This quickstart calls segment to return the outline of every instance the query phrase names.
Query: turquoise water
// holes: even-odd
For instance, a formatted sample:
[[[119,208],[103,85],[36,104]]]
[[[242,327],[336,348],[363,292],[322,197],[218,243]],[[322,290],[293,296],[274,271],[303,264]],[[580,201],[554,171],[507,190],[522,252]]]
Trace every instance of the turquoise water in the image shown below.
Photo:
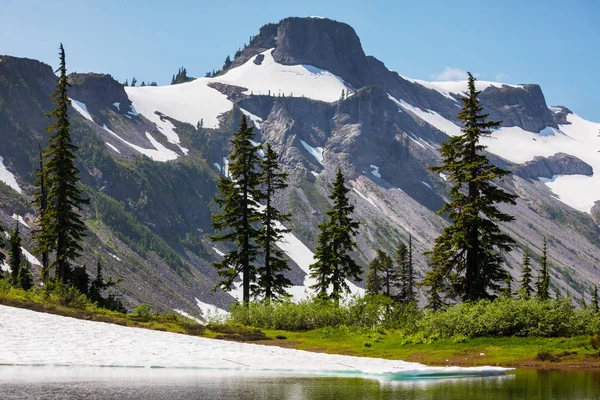
[[[521,370],[502,376],[472,378],[383,380],[372,379],[332,377],[319,377],[295,374],[251,373],[240,371],[214,371],[200,370],[69,367],[19,367],[5,366],[0,368],[0,399],[183,399],[216,399],[241,400],[264,399],[341,399],[345,400],[362,399],[573,399],[600,399],[600,371],[585,370],[571,371],[549,371]]]

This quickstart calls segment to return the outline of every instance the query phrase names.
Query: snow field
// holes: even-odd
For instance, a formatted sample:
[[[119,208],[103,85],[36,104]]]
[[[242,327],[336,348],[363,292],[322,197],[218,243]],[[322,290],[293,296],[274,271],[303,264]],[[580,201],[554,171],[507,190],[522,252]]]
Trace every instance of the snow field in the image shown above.
[[[510,369],[495,367],[462,368],[458,367],[429,367],[419,363],[316,353],[276,347],[224,341],[81,320],[4,306],[0,306],[0,334],[3,346],[0,355],[0,364],[9,365],[113,366],[134,367],[197,368],[251,371],[302,372],[320,375],[333,373],[394,378],[459,376],[477,376],[503,374]]]

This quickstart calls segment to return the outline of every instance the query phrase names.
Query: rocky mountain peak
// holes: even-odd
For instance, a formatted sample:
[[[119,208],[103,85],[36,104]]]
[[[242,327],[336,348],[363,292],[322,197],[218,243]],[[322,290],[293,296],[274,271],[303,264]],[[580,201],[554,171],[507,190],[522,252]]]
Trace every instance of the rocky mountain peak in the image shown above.
[[[122,105],[125,111],[131,103],[124,89],[123,85],[118,82],[109,74],[89,73],[82,74],[80,73],[73,73],[69,75],[69,79],[71,86],[69,94],[71,98],[78,100],[94,108],[110,108],[115,103]]]

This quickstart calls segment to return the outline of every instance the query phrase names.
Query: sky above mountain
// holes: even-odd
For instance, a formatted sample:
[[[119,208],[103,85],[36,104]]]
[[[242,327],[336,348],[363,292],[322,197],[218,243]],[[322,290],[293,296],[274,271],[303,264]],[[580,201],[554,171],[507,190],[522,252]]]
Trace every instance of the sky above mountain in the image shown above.
[[[480,79],[513,83],[536,83],[541,85],[549,105],[564,105],[588,119],[600,122],[600,3],[594,0],[562,1],[484,1],[466,0],[459,2],[441,1],[359,1],[355,0],[253,1],[136,1],[122,2],[113,0],[97,1],[65,0],[54,2],[27,0],[3,0],[0,28],[0,54],[34,58],[56,66],[58,43],[65,44],[69,71],[110,73],[120,81],[133,78],[167,84],[180,66],[185,66],[190,76],[204,76],[205,72],[221,68],[226,55],[231,55],[264,25],[291,16],[322,16],[350,24],[360,36],[365,53],[376,57],[401,75],[424,80],[446,80],[463,79],[466,70],[475,73]]]

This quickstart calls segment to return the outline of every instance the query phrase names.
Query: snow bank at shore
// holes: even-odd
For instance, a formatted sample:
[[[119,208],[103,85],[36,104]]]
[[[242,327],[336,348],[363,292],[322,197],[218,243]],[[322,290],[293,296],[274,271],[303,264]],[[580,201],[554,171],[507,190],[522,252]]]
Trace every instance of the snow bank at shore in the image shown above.
[[[393,379],[421,377],[478,376],[503,374],[510,369],[495,367],[429,367],[419,363],[308,352],[277,347],[240,343],[127,327],[105,323],[81,320],[4,306],[0,306],[0,333],[2,349],[0,353],[0,365],[41,365],[188,368],[283,372],[298,372],[325,375],[339,375],[387,377]]]

